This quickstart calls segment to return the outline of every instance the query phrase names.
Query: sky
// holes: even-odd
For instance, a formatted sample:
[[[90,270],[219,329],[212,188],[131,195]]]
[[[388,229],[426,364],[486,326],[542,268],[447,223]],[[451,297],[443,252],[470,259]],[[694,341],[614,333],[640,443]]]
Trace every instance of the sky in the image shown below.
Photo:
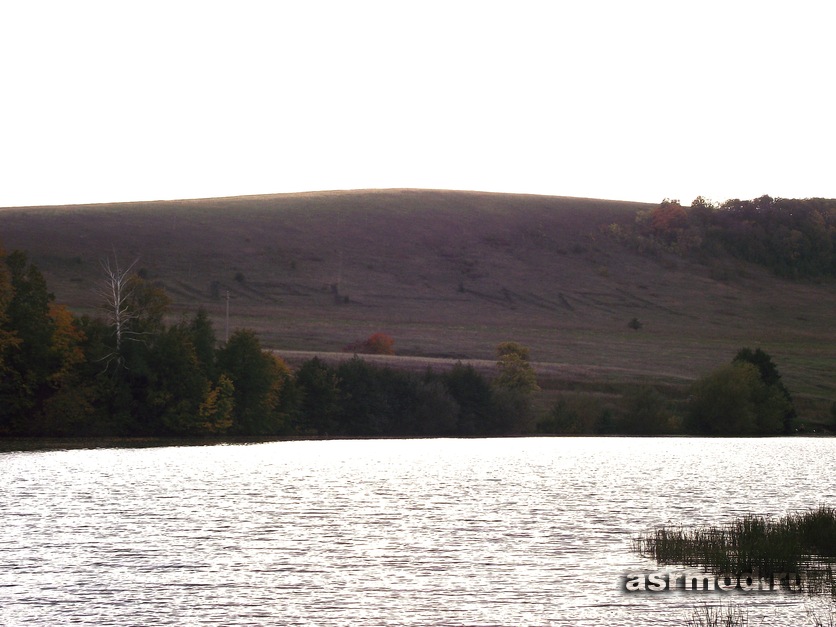
[[[760,197],[836,197],[836,55],[832,35],[836,6],[832,1],[576,1],[316,1],[178,0],[130,2],[0,0],[0,207],[192,198],[346,189],[393,188],[461,189],[659,202],[670,197],[688,204],[698,194],[715,201]]]

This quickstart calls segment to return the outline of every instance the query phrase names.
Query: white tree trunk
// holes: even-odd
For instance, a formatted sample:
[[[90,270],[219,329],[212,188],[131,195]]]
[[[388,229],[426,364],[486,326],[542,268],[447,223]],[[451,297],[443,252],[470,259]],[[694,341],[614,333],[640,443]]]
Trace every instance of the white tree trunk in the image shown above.
[[[131,294],[129,282],[132,270],[138,259],[133,262],[125,269],[120,268],[118,259],[114,253],[114,260],[112,264],[109,258],[100,262],[106,276],[99,294],[104,298],[104,307],[106,308],[108,321],[113,326],[116,342],[115,353],[109,357],[108,364],[114,357],[121,364],[122,348],[123,342],[128,330],[129,323],[135,316],[129,309],[128,304]]]

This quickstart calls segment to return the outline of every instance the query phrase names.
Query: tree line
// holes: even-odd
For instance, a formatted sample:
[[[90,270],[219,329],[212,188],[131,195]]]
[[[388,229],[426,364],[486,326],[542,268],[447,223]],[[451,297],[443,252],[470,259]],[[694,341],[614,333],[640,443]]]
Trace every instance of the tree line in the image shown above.
[[[219,342],[208,315],[203,309],[172,324],[165,323],[169,302],[164,290],[136,275],[107,264],[102,316],[76,316],[50,294],[42,273],[18,250],[7,255],[0,250],[0,436],[283,436],[322,437],[493,436],[516,434],[664,434],[741,435],[793,433],[798,423],[792,400],[771,357],[760,349],[741,349],[732,361],[694,382],[684,399],[669,398],[651,386],[630,386],[614,406],[593,395],[560,393],[550,409],[535,410],[534,395],[539,389],[526,346],[507,341],[497,346],[497,374],[492,379],[462,362],[443,372],[409,372],[370,363],[356,356],[333,365],[314,357],[294,370],[272,352],[264,349],[253,330],[238,329],[224,342]],[[378,333],[361,346],[391,354],[392,339]]]
[[[208,315],[202,310],[173,324],[165,324],[169,300],[162,289],[113,263],[103,263],[102,316],[76,316],[56,302],[39,270],[18,250],[7,255],[0,251],[0,436],[192,436],[217,435],[384,436],[498,435],[531,431],[529,393],[536,387],[526,348],[511,342],[498,346],[500,375],[492,381],[468,365],[459,364],[446,372],[416,374],[370,364],[357,357],[333,366],[314,357],[293,372],[282,359],[262,347],[255,332],[241,328],[219,343]],[[381,336],[371,337],[376,347]]]
[[[782,381],[777,368],[770,355],[761,349],[741,348],[728,364],[721,365],[695,381],[688,387],[684,398],[672,398],[647,385],[634,386],[625,392],[620,407],[614,407],[589,394],[564,394],[537,424],[538,432],[557,434],[596,434],[665,435],[686,434],[710,436],[785,435],[804,429],[799,423],[792,396]],[[831,411],[836,425],[836,402]]]
[[[693,257],[707,262],[724,254],[761,265],[786,278],[806,278],[836,275],[836,199],[793,199],[773,198],[767,195],[751,200],[730,199],[718,205],[700,196],[693,200],[689,207],[683,207],[678,200],[666,199],[656,207],[638,213],[632,225],[609,225],[610,232],[639,250],[651,254],[665,251]]]

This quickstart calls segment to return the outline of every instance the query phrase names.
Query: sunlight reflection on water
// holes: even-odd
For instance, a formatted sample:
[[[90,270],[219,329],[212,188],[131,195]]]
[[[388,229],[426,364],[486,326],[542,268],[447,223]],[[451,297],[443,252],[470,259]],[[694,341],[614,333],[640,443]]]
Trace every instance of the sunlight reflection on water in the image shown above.
[[[281,442],[250,445],[0,453],[0,510],[4,529],[0,541],[0,622],[5,625],[71,623],[168,625],[172,624],[475,625],[682,625],[702,595],[675,593],[660,595],[622,593],[619,578],[626,572],[659,570],[629,550],[633,536],[658,524],[718,524],[743,513],[774,514],[835,502],[831,467],[836,439],[519,438]],[[780,593],[733,597],[748,608],[751,622],[790,623],[804,615],[804,599]]]

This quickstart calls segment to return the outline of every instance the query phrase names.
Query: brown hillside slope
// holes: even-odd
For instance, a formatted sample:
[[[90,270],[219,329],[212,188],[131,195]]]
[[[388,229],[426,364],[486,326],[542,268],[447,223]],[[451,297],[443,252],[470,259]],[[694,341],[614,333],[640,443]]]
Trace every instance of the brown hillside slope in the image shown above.
[[[136,267],[167,288],[177,312],[190,312],[203,305],[214,317],[219,336],[224,336],[225,294],[229,290],[231,327],[245,326],[260,331],[266,345],[287,350],[335,351],[376,331],[391,334],[401,354],[490,359],[497,342],[514,339],[532,347],[532,360],[579,374],[608,372],[615,376],[692,378],[729,360],[740,346],[761,346],[773,355],[793,393],[836,400],[834,360],[836,353],[836,285],[789,283],[752,266],[729,265],[731,278],[719,282],[706,267],[679,259],[655,260],[632,253],[604,236],[600,226],[630,219],[646,205],[574,198],[419,190],[383,190],[278,195],[164,202],[0,210],[0,240],[7,249],[25,249],[44,272],[57,298],[80,312],[93,312],[97,304],[94,287],[101,279],[99,260],[116,252],[123,264],[140,258]],[[635,316],[644,326],[634,332],[626,324]]]

